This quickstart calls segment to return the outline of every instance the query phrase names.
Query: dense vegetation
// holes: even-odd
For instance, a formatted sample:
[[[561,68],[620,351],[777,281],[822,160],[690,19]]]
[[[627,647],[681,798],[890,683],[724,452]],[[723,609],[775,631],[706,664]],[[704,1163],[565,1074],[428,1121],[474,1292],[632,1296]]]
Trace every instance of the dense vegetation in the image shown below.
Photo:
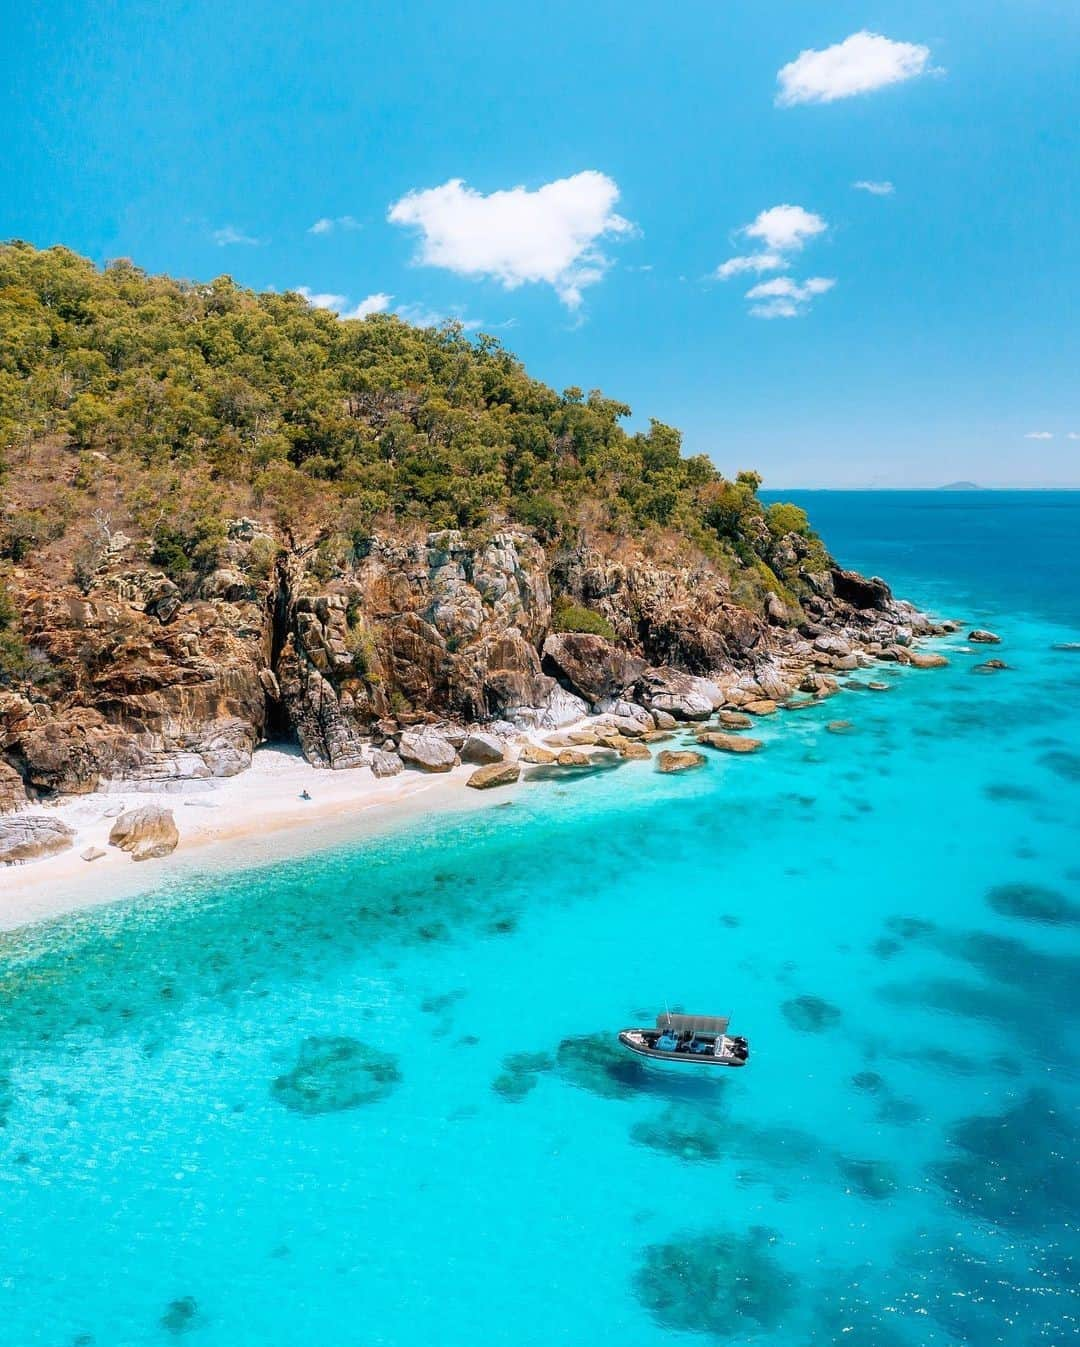
[[[10,470],[12,490],[3,516],[0,555],[19,563],[58,538],[73,519],[87,520],[107,494],[123,523],[150,539],[152,560],[175,578],[212,565],[229,515],[253,509],[276,523],[292,543],[341,550],[378,528],[410,525],[471,528],[504,520],[524,524],[552,544],[575,536],[582,526],[643,540],[673,539],[770,588],[781,585],[768,568],[770,539],[793,531],[811,539],[804,513],[791,505],[763,507],[755,495],[761,480],[751,472],[726,480],[705,455],[683,456],[679,432],[654,420],[644,434],[623,429],[630,408],[597,392],[555,391],[527,375],[519,361],[490,336],[469,337],[456,325],[420,330],[388,315],[347,322],[293,294],[255,293],[224,277],[199,285],[148,275],[124,260],[100,269],[68,250],[15,243],[0,247],[0,446]],[[48,502],[16,499],[17,472],[47,451],[64,454],[65,472]]]

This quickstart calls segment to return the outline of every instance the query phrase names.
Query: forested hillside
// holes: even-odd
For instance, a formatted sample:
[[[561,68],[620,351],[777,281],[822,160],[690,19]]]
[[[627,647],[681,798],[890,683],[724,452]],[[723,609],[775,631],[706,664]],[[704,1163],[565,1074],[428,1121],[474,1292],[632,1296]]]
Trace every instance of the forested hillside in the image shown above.
[[[230,515],[253,512],[274,522],[298,546],[321,540],[328,555],[375,530],[417,524],[427,529],[489,527],[504,521],[527,526],[545,545],[564,541],[584,526],[644,540],[686,543],[730,572],[755,571],[750,597],[785,581],[768,573],[771,540],[793,531],[807,536],[806,517],[793,505],[759,506],[753,472],[726,480],[705,455],[683,456],[679,432],[654,420],[647,433],[626,433],[627,406],[598,392],[555,391],[535,379],[491,336],[471,338],[456,325],[420,330],[386,314],[347,322],[293,294],[254,293],[223,277],[201,285],[148,275],[124,260],[100,270],[65,248],[0,247],[0,436],[9,472],[0,554],[16,562],[48,544],[94,508],[109,513],[109,525],[153,539],[153,560],[175,579],[215,566]],[[43,492],[35,468],[43,471],[54,489]]]

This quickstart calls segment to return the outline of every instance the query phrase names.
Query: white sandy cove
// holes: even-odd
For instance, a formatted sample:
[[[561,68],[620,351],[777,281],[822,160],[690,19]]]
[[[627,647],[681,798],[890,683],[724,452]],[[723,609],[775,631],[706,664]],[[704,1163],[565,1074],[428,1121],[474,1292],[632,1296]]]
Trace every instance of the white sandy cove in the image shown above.
[[[441,775],[409,770],[379,781],[367,769],[333,771],[311,767],[297,751],[264,747],[256,751],[251,768],[233,778],[190,783],[183,791],[165,793],[136,791],[69,797],[33,808],[57,816],[77,831],[73,847],[57,856],[0,869],[0,929],[9,929],[40,919],[151,890],[187,870],[204,872],[214,865],[254,864],[324,846],[439,810],[461,811],[500,804],[506,793],[466,790],[463,783],[476,767],[463,765]],[[168,858],[139,862],[107,843],[117,805],[130,808],[153,803],[171,809],[181,837],[176,851]],[[91,847],[103,849],[106,855],[89,863],[79,854]],[[306,788],[312,799],[300,798]]]

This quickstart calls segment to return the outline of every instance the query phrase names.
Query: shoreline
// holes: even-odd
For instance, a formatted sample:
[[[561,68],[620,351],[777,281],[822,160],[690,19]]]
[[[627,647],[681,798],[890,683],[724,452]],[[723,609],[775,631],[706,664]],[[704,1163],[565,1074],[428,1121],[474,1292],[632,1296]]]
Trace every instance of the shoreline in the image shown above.
[[[166,792],[100,792],[37,805],[38,811],[63,820],[77,831],[73,846],[57,855],[5,868],[0,873],[0,933],[143,894],[219,864],[231,868],[283,859],[439,814],[463,813],[500,804],[506,792],[465,790],[463,785],[476,766],[465,764],[439,774],[409,771],[381,781],[365,770],[336,771],[310,766],[297,749],[267,746],[255,750],[250,768],[232,777],[195,783],[185,789]],[[172,810],[181,838],[175,850],[164,859],[139,862],[107,842],[117,805],[127,809],[153,803]],[[106,854],[88,863],[79,853],[94,845]],[[303,789],[312,799],[300,799]]]
[[[364,769],[335,770],[308,764],[298,746],[264,745],[254,751],[250,767],[234,776],[186,782],[172,790],[107,791],[63,797],[36,805],[37,811],[62,820],[75,830],[74,845],[57,855],[0,868],[0,934],[120,901],[128,900],[196,876],[205,877],[212,867],[245,868],[295,858],[441,815],[461,815],[501,805],[514,786],[475,791],[464,787],[476,764],[460,764],[443,773],[410,770],[381,780]],[[119,812],[151,804],[171,809],[181,838],[174,851],[159,861],[134,862],[127,853],[108,844],[109,831]],[[591,728],[592,715],[554,731],[525,732],[520,741],[543,745],[545,735]],[[949,653],[975,653],[962,639],[952,635]],[[691,735],[699,722],[686,720],[673,733],[673,739]],[[860,671],[892,674],[904,665],[878,665]],[[80,853],[93,846],[105,854],[86,862]],[[836,693],[807,700],[806,705],[821,705],[835,697]],[[756,733],[766,730],[766,722],[759,722]]]

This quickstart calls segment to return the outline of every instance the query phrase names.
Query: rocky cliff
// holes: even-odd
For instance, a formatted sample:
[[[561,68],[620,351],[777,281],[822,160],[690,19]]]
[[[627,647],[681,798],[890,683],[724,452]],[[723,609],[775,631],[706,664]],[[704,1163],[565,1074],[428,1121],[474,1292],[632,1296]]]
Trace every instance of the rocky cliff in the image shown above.
[[[370,768],[377,755],[396,752],[403,732],[433,722],[557,728],[590,711],[617,710],[622,703],[690,718],[755,698],[786,699],[798,690],[817,695],[831,691],[837,673],[879,659],[910,661],[912,640],[937,630],[928,619],[892,597],[886,583],[829,566],[799,570],[800,538],[782,540],[807,596],[797,607],[771,593],[761,615],[734,601],[729,579],[706,562],[662,564],[620,543],[617,556],[596,542],[550,551],[523,529],[466,535],[454,530],[362,540],[329,574],[255,520],[231,520],[225,562],[186,591],[138,559],[139,548],[123,544],[101,562],[89,585],[45,583],[32,567],[16,567],[9,582],[20,608],[23,634],[39,670],[33,685],[0,693],[1,804],[12,809],[28,798],[142,785],[155,791],[244,770],[255,747],[268,739],[295,739],[311,763],[335,769]],[[570,600],[609,625],[610,636],[560,630],[553,589],[563,610]]]

